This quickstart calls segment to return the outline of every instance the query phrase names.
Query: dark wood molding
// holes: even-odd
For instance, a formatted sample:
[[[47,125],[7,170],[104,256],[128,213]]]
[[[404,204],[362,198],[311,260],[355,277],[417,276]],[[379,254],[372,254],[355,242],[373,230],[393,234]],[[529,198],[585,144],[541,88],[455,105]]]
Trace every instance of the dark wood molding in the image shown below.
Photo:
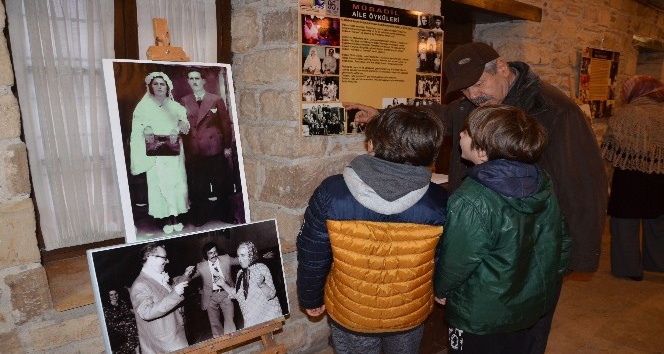
[[[537,22],[541,22],[542,14],[542,9],[536,6],[526,4],[513,0],[442,0],[442,13],[445,17],[445,22],[472,22],[476,24],[481,23],[490,23],[517,20],[525,20]]]
[[[138,32],[136,0],[114,0],[114,4],[115,18],[114,39],[115,59],[139,59]]]
[[[216,0],[217,39],[217,60],[221,63],[232,64],[231,37],[231,16],[232,6],[230,0]]]

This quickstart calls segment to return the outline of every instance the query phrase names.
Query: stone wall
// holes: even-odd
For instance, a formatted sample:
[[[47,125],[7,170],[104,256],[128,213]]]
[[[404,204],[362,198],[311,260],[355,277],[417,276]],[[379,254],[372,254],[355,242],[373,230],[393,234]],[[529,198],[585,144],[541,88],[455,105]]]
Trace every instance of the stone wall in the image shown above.
[[[299,82],[298,47],[297,0],[233,0],[232,33],[233,69],[244,158],[253,220],[277,218],[288,283],[291,313],[282,332],[276,335],[276,340],[287,345],[290,353],[331,353],[327,340],[329,333],[325,320],[310,321],[298,308],[294,282],[296,267],[295,239],[308,198],[323,178],[338,172],[353,157],[364,152],[362,137],[316,137],[302,138],[298,137]],[[17,102],[12,90],[14,78],[6,43],[4,36],[0,40],[0,226],[0,307],[0,353],[98,353],[104,351],[95,308],[91,305],[64,312],[54,311],[45,274],[41,264],[36,238],[36,220],[32,200],[25,145],[20,136],[20,116]],[[570,75],[576,77],[578,51],[585,46],[601,46],[622,52],[619,76],[625,77],[635,72],[637,52],[631,45],[632,33],[664,39],[662,14],[629,0],[603,0],[604,10],[597,10],[597,0],[520,0],[544,8],[543,21],[539,23],[520,21],[476,26],[475,39],[490,42],[508,59],[526,61],[545,79],[567,92]],[[388,6],[408,8],[438,14],[440,3],[436,0],[394,1],[374,1]],[[234,349],[233,353],[257,351],[261,344],[256,342]],[[0,6],[0,28],[6,25],[4,7]]]

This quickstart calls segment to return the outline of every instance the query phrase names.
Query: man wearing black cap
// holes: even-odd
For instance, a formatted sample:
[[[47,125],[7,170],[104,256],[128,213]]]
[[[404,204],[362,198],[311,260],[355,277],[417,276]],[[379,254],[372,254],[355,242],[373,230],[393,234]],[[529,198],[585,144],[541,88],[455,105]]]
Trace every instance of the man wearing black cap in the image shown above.
[[[534,117],[545,127],[548,137],[548,145],[538,164],[550,174],[562,211],[566,218],[573,241],[572,252],[568,269],[590,272],[597,271],[601,241],[605,218],[608,186],[606,173],[596,138],[579,107],[558,89],[543,81],[524,62],[507,62],[489,45],[478,41],[459,46],[450,53],[444,64],[444,69],[449,83],[446,95],[461,90],[464,96],[437,109],[453,139],[453,146],[449,172],[449,188],[451,193],[459,186],[467,168],[460,157],[459,136],[465,119],[475,107],[493,104],[505,104],[521,108],[529,115]],[[532,353],[544,353],[553,315],[553,311],[531,329],[534,340]],[[372,107],[350,103],[344,105],[347,110],[358,109],[354,121],[369,121],[377,111]]]

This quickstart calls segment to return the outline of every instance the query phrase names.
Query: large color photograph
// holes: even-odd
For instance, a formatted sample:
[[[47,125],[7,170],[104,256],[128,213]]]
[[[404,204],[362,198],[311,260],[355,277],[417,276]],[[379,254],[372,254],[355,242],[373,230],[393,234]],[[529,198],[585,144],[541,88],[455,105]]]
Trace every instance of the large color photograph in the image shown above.
[[[183,63],[124,60],[103,60],[104,71],[115,154],[115,160],[120,186],[127,241],[145,240],[166,235],[196,232],[244,223],[250,220],[230,64]]]
[[[111,247],[89,250],[87,254],[97,307],[108,353],[135,353],[139,346],[141,353],[169,353],[214,338],[226,336],[261,324],[280,319],[290,313],[282,257],[275,219],[185,235],[180,235]]]

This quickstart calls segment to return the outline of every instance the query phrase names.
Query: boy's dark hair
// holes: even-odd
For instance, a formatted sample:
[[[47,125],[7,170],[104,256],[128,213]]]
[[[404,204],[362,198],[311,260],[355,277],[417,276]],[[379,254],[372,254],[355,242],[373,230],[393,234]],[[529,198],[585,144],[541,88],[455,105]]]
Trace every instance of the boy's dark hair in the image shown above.
[[[482,107],[478,107],[466,118],[462,131],[466,132],[471,138],[471,148],[477,150],[485,150],[488,160],[503,159],[518,161],[526,163],[535,163],[541,155],[546,145],[547,137],[543,126],[535,119],[529,116],[520,108],[504,105],[489,105]]]
[[[429,166],[434,163],[443,140],[444,128],[442,123],[433,111],[426,107],[421,107],[398,105],[383,110],[367,124],[365,134],[367,143],[371,139],[375,157],[392,162],[418,166]]]

